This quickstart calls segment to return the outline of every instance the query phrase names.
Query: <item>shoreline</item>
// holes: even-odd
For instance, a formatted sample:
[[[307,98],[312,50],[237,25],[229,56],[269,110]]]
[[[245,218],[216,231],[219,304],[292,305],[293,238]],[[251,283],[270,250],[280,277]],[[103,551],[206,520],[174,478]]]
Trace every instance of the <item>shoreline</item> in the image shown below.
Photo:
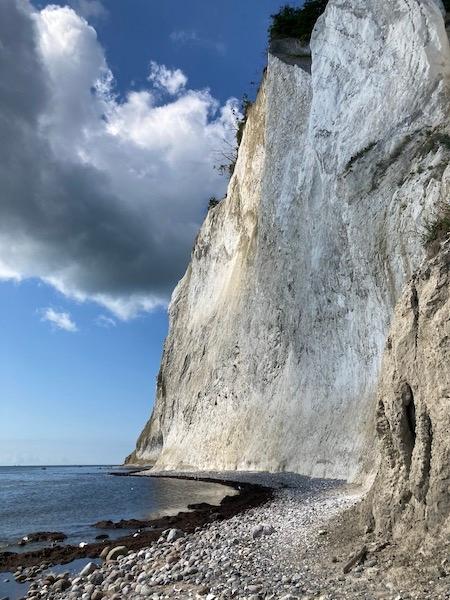
[[[80,572],[63,574],[41,573],[30,586],[27,600],[66,600],[88,597],[94,600],[108,599],[115,600],[131,596],[137,600],[172,598],[181,600],[194,599],[217,600],[225,598],[240,598],[244,600],[318,598],[324,590],[323,574],[328,576],[330,567],[342,570],[341,564],[331,565],[325,549],[316,547],[327,541],[327,535],[322,535],[330,520],[355,503],[356,497],[342,481],[317,479],[290,473],[236,472],[214,473],[141,472],[139,476],[171,477],[214,481],[218,483],[227,483],[241,492],[236,498],[245,503],[247,510],[234,510],[231,518],[204,520],[203,525],[185,533],[174,530],[161,532],[157,540],[138,551],[131,550],[98,564],[85,565]],[[249,506],[247,491],[256,491],[258,501]],[[261,493],[267,501],[262,501]]]
[[[212,505],[207,503],[189,504],[186,511],[183,510],[174,515],[163,516],[145,521],[136,519],[132,519],[132,528],[147,528],[135,534],[88,543],[82,548],[70,544],[66,545],[49,546],[27,552],[0,552],[0,572],[11,572],[20,567],[26,568],[38,566],[45,562],[49,567],[58,564],[66,564],[78,559],[89,558],[98,558],[107,545],[111,547],[123,546],[132,551],[137,551],[150,545],[158,540],[164,530],[172,528],[178,529],[186,533],[190,533],[212,522],[226,520],[240,513],[263,504],[272,498],[273,492],[271,488],[258,484],[234,481],[211,477],[198,477],[159,473],[151,474],[145,467],[128,472],[110,473],[114,476],[141,476],[145,471],[145,476],[160,478],[195,480],[207,483],[214,483],[226,486],[237,491],[236,495],[225,495],[219,505]],[[130,520],[112,523],[112,528],[118,529],[128,527]]]
[[[102,562],[80,564],[75,570],[63,572],[59,569],[38,573],[30,584],[28,592],[21,596],[30,600],[119,600],[130,597],[136,600],[172,598],[176,600],[220,600],[226,598],[238,598],[244,600],[366,600],[370,598],[421,600],[425,598],[448,599],[448,576],[434,572],[446,557],[444,547],[436,555],[427,553],[427,560],[405,551],[392,539],[380,537],[373,531],[365,531],[356,518],[355,508],[365,495],[364,489],[341,481],[316,479],[291,473],[235,472],[217,473],[182,473],[170,472],[169,476],[203,480],[209,479],[241,488],[238,498],[243,505],[248,498],[246,492],[256,491],[255,504],[239,511],[230,501],[230,518],[203,520],[201,525],[183,533],[175,529],[155,532],[159,537],[137,551],[127,547]],[[165,472],[141,472],[140,476],[168,476]],[[261,493],[269,495],[266,502],[261,501]]]

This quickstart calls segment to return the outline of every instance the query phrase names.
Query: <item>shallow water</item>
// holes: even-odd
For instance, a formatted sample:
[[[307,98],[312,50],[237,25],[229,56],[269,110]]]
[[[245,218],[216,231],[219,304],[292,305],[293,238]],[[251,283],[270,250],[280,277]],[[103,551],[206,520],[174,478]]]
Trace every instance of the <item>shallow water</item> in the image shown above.
[[[87,467],[0,467],[0,550],[22,551],[36,548],[37,544],[30,544],[21,548],[16,545],[18,540],[30,533],[40,531],[64,532],[68,536],[65,543],[78,543],[82,541],[91,541],[103,531],[90,526],[99,520],[146,519],[159,515],[173,513],[186,508],[187,504],[198,502],[207,502],[218,505],[225,494],[234,493],[227,487],[217,484],[165,478],[161,479],[144,477],[120,477],[109,474],[115,469],[110,466]],[[112,537],[124,536],[127,530],[106,531]]]
[[[22,583],[17,583],[14,579],[12,572],[0,572],[0,598],[6,597],[10,600],[16,600],[20,598],[25,597],[30,585],[28,582]],[[50,572],[56,574],[68,572],[72,575],[80,572],[87,563],[92,562],[101,563],[101,561],[88,558],[82,558],[63,565],[56,565],[43,572],[40,576]]]

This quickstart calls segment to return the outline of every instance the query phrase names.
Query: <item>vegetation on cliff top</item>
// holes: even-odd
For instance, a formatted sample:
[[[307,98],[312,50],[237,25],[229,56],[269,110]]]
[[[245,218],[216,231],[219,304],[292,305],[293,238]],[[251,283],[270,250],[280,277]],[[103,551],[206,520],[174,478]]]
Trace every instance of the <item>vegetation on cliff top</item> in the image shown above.
[[[303,7],[297,8],[287,5],[281,8],[279,12],[271,16],[272,22],[269,28],[269,34],[271,40],[282,38],[296,38],[305,44],[309,43],[313,29],[317,20],[324,11],[328,3],[328,0],[306,0]]]
[[[208,205],[208,211],[214,208],[219,204],[220,200],[215,197],[216,196],[212,196],[209,198]]]

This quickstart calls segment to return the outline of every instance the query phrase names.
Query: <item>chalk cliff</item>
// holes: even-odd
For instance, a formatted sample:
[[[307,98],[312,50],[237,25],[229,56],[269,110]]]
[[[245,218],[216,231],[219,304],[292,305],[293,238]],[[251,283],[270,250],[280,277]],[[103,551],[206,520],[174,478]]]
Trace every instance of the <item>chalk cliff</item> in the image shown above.
[[[423,265],[408,283],[397,305],[383,360],[378,395],[377,428],[381,449],[380,467],[368,502],[373,523],[379,531],[390,531],[396,536],[409,539],[411,534],[419,539],[428,532],[444,534],[448,538],[450,531],[450,334],[450,239],[438,255]]]
[[[440,0],[331,0],[311,39],[311,62],[269,53],[267,70],[248,119],[226,199],[209,212],[196,241],[188,270],[174,291],[170,307],[170,330],[165,345],[153,413],[128,462],[156,461],[159,468],[292,470],[317,476],[353,478],[374,459],[376,391],[382,353],[393,311],[404,285],[424,258],[421,235],[423,221],[447,194],[446,175],[450,144],[445,132],[449,109],[450,50]]]

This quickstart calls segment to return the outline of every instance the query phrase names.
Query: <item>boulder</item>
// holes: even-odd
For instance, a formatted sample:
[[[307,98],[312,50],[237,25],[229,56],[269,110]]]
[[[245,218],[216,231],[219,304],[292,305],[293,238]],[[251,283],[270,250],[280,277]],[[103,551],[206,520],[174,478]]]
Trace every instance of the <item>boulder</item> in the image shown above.
[[[100,572],[94,572],[89,578],[89,580],[92,584],[97,586],[102,584],[104,579],[103,574]]]
[[[64,591],[65,590],[71,587],[71,583],[68,579],[64,578],[57,580],[52,586],[52,590],[58,592]]]
[[[184,537],[184,532],[178,529],[172,528],[174,529],[170,529],[167,535],[167,542],[171,543],[182,537]]]
[[[108,561],[112,561],[117,559],[118,557],[126,555],[128,551],[127,547],[123,546],[119,546],[112,548],[108,553],[106,559]]]
[[[110,547],[109,545],[104,547],[99,556],[100,558],[105,559],[106,559],[107,556],[111,549],[111,545]]]
[[[269,524],[259,524],[252,529],[252,535],[253,539],[256,539],[265,535],[269,535],[274,534],[275,530],[273,526]]]

